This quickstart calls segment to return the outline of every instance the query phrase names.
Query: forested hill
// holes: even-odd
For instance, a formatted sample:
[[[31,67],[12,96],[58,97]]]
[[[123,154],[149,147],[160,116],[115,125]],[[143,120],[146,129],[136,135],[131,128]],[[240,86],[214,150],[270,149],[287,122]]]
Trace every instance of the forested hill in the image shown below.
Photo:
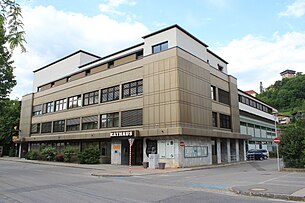
[[[256,97],[272,106],[277,109],[280,113],[289,114],[299,111],[305,112],[305,74],[297,73],[296,77],[290,78],[285,78],[281,81],[277,81],[272,85],[268,87],[265,91]]]

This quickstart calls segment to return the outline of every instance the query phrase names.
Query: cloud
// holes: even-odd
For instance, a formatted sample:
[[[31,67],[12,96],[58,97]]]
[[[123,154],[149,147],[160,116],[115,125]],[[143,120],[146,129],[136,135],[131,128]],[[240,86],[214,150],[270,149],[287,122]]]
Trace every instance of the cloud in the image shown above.
[[[128,5],[133,6],[137,3],[135,1],[129,0],[105,0],[105,3],[99,5],[99,8],[101,12],[109,14],[124,15],[125,13],[121,11],[117,10],[117,8],[121,5]]]
[[[286,11],[284,11],[278,14],[281,16],[289,16],[302,17],[305,13],[305,0],[296,0],[295,2],[290,5],[288,5]]]
[[[240,39],[233,40],[226,46],[221,47],[215,52],[229,62],[228,69],[230,74],[238,78],[239,89],[246,90],[252,89],[258,91],[259,89],[259,82],[262,81],[265,88],[277,81],[281,79],[280,74],[283,70],[290,69],[300,72],[304,71],[305,57],[304,59],[305,51],[305,33],[294,32],[290,32],[282,35],[275,33],[270,41],[263,37],[248,35]]]
[[[39,6],[35,7],[23,6],[23,21],[25,25],[26,37],[27,42],[26,46],[28,52],[22,55],[17,49],[13,56],[15,69],[15,73],[18,83],[11,94],[11,98],[21,98],[21,96],[32,91],[32,71],[81,49],[97,55],[103,56],[128,47],[143,41],[141,37],[149,32],[148,28],[140,22],[133,19],[129,19],[125,21],[118,21],[104,14],[101,14],[90,17],[79,13],[70,13],[57,10],[52,6]]]

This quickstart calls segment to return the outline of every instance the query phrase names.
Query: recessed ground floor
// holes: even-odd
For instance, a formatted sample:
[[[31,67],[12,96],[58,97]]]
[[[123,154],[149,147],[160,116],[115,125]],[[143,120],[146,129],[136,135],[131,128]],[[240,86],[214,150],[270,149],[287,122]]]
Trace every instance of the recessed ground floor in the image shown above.
[[[237,162],[246,160],[246,140],[240,139],[193,136],[186,136],[181,135],[177,136],[168,136],[136,137],[132,137],[126,134],[128,136],[120,135],[105,139],[68,140],[57,141],[39,141],[22,143],[21,154],[25,154],[27,151],[34,150],[38,150],[42,146],[54,147],[58,153],[63,153],[66,146],[75,146],[80,152],[93,147],[99,149],[101,157],[99,161],[103,164],[126,165],[131,161],[131,165],[141,165],[145,162],[153,163],[151,159],[155,162],[165,163],[165,167],[169,168],[188,167],[206,165],[219,164],[224,163]],[[131,148],[130,146],[130,142],[132,142]]]

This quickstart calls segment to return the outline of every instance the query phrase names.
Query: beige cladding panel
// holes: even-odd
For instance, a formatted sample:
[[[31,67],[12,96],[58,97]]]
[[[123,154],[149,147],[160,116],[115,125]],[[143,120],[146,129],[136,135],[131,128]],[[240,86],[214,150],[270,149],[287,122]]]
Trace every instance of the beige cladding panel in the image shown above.
[[[100,72],[104,71],[108,69],[108,65],[107,64],[103,64],[101,65],[91,69],[91,74],[99,73]]]
[[[21,130],[20,133],[20,137],[27,137],[30,135],[31,127],[32,108],[33,96],[33,94],[31,94],[24,96],[22,99],[22,108],[21,108],[19,129]]]
[[[221,103],[216,102],[212,102],[212,111],[215,112],[221,113],[224,114],[229,115],[231,114],[230,107],[228,105],[224,105]]]
[[[179,102],[178,104],[179,96],[178,83],[177,58],[169,55],[174,51],[170,50],[165,52],[154,55],[148,56],[146,62],[149,62],[144,65],[144,109],[143,128],[161,128],[177,126],[179,119]],[[151,58],[161,59],[163,60],[157,60],[150,63]],[[171,56],[168,58],[163,56]]]
[[[211,75],[211,84],[217,87],[218,88],[222,89],[226,91],[229,91],[229,85],[228,81],[226,81],[214,75]]]
[[[114,66],[118,66],[126,63],[131,62],[136,60],[136,54],[132,54],[132,55],[127,56],[120,59],[115,60],[114,62]]]
[[[61,85],[67,82],[67,79],[65,78],[62,79],[55,82],[55,86]]]
[[[180,103],[181,120],[182,124],[181,125],[185,127],[194,127],[211,128],[211,104],[209,82],[210,72],[206,69],[207,65],[203,63],[201,67],[182,57],[178,57],[179,77],[179,88],[181,92],[179,101]]]
[[[237,81],[234,77],[230,76],[229,75],[230,87],[230,95],[231,113],[232,131],[232,132],[239,133],[240,131],[240,119],[238,97]]]
[[[42,86],[41,87],[41,91],[43,91],[51,88],[51,84],[50,83]]]
[[[72,81],[85,77],[86,75],[85,71],[78,73],[74,75],[72,75],[70,81]]]

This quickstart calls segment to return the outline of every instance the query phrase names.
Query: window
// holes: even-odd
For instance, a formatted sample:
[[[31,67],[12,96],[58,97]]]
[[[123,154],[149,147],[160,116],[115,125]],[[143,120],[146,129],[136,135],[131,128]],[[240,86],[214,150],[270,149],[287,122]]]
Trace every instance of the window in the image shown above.
[[[204,157],[208,156],[208,146],[185,146],[184,150],[184,154],[185,158],[189,158]]]
[[[218,96],[219,102],[226,104],[230,105],[229,104],[230,101],[229,100],[229,92],[225,91],[221,89],[218,89]]]
[[[69,109],[74,108],[80,107],[81,105],[81,95],[76,95],[78,96],[69,97],[68,100],[68,107]]]
[[[44,122],[46,123],[42,123],[41,126],[41,133],[51,133],[52,126],[52,122]]]
[[[98,127],[98,116],[96,115],[92,116],[90,116],[84,117],[82,119],[82,130],[95,129],[99,128]]]
[[[119,113],[111,113],[107,114],[102,114],[101,117],[101,126],[99,127],[104,128],[119,127]]]
[[[118,100],[119,98],[119,86],[114,86],[116,87],[112,87],[104,89],[101,90],[102,94],[101,102],[103,102],[101,103],[109,101]]]
[[[122,127],[131,126],[135,126],[142,125],[143,115],[142,109],[138,109],[136,110],[122,111],[121,116],[121,125]]]
[[[91,74],[91,69],[89,69],[85,71],[85,75],[88,76]]]
[[[89,105],[96,104],[98,103],[99,91],[93,91],[95,92],[85,93],[83,96],[83,105],[85,106]]]
[[[53,102],[49,102],[45,104],[44,105],[43,109],[43,113],[48,113],[53,112],[54,108],[54,102],[52,101]]]
[[[32,115],[35,116],[43,114],[42,113],[42,105],[35,105],[37,106],[33,106],[33,108]]]
[[[136,59],[142,59],[143,57],[143,50],[142,50],[136,53]]]
[[[54,121],[53,124],[53,132],[64,132],[65,128],[65,120],[61,120],[59,121]]]
[[[231,129],[231,120],[230,116],[222,114],[219,114],[220,120],[220,127],[222,128]]]
[[[216,87],[212,85],[211,86],[211,99],[216,101]]]
[[[217,127],[218,126],[217,123],[217,113],[216,112],[212,112],[212,125],[213,127]]]
[[[115,67],[114,66],[114,61],[110,61],[109,63],[108,61],[108,69]]]
[[[80,129],[80,118],[73,118],[71,119],[67,119],[66,122],[66,131],[79,131]]]
[[[125,98],[133,96],[140,95],[143,93],[143,80],[137,80],[139,81],[129,82],[131,83],[126,83],[122,85],[123,89],[122,90],[122,98]]]
[[[224,67],[219,64],[217,64],[218,68],[218,70],[223,71]]]
[[[66,82],[70,82],[71,80],[71,76],[69,76],[66,78]]]
[[[40,133],[40,123],[35,123],[37,124],[32,124],[31,129],[31,133],[34,134]]]
[[[104,141],[100,143],[101,149],[101,155],[104,156],[109,156],[110,158],[111,154],[111,143],[110,141],[106,142],[108,141]]]
[[[50,83],[52,88],[53,86],[54,88],[55,83],[56,82],[52,82]]]
[[[63,99],[55,101],[55,111],[59,111],[62,110],[67,109],[67,99]]]
[[[165,50],[168,49],[168,42],[167,41],[165,42],[152,46],[152,53],[157,53]]]

